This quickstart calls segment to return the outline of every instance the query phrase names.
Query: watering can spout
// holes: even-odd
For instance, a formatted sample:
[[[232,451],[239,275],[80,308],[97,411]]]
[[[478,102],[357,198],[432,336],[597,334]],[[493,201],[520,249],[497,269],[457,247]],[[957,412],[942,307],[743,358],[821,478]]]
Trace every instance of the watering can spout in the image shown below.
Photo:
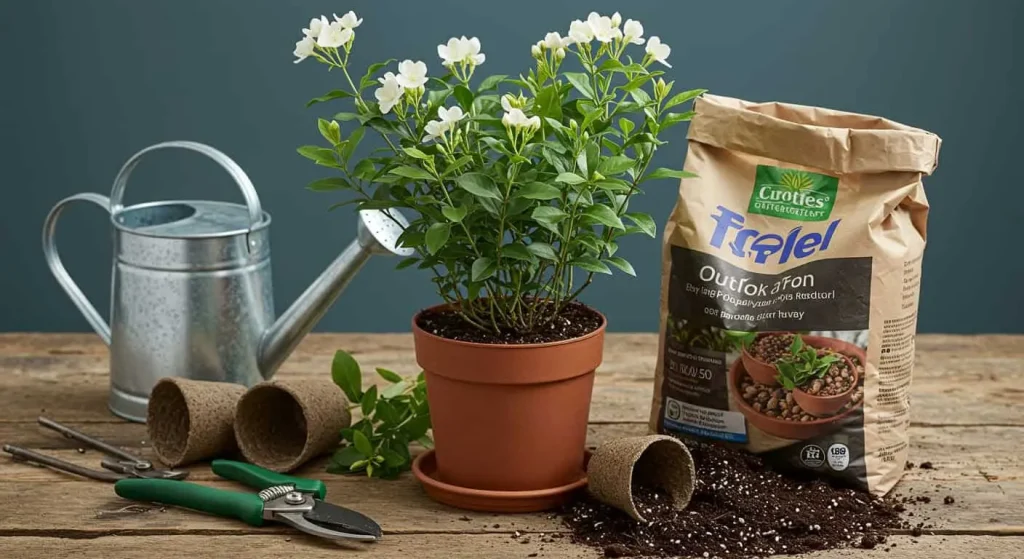
[[[396,209],[384,210],[364,210],[359,212],[358,235],[312,284],[291,305],[264,334],[260,346],[259,367],[262,378],[270,378],[307,333],[315,326],[355,275],[373,254],[393,254],[401,256],[411,256],[414,252],[412,248],[399,247],[398,238],[409,224]]]

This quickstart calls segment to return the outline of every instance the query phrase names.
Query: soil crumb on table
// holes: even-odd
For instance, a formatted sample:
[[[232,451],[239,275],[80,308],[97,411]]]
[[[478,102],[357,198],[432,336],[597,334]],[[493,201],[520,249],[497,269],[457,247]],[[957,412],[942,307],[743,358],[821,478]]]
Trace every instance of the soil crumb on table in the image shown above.
[[[696,489],[688,508],[675,512],[665,494],[655,489],[636,487],[634,493],[638,507],[650,522],[638,523],[625,514],[587,496],[567,506],[561,513],[564,523],[572,530],[572,541],[600,549],[606,557],[698,557],[743,558],[851,547],[870,548],[883,543],[891,530],[911,528],[899,517],[900,503],[874,498],[864,492],[834,487],[823,481],[803,481],[786,477],[772,470],[759,457],[713,444],[687,441],[697,469]]]

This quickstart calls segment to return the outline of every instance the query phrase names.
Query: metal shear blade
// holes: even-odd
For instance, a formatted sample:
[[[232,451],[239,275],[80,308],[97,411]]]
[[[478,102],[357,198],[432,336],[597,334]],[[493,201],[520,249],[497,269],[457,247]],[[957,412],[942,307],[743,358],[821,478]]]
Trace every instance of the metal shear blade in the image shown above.
[[[294,491],[264,503],[264,517],[284,523],[311,535],[335,541],[355,540],[360,541],[376,541],[382,537],[381,527],[371,519],[355,511],[316,499],[308,494]]]

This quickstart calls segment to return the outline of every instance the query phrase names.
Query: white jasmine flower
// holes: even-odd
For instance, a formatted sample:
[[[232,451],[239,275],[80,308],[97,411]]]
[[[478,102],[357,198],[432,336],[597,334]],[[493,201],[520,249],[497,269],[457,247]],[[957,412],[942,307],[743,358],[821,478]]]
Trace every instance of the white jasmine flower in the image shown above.
[[[635,44],[642,44],[646,41],[643,37],[644,29],[641,23],[635,20],[630,19],[625,22],[623,27],[624,39],[627,42]]]
[[[347,43],[353,36],[353,31],[349,28],[343,27],[340,22],[336,21],[321,28],[317,41],[317,45],[323,48],[337,48]]]
[[[405,60],[399,64],[399,74],[396,81],[404,88],[413,89],[424,87],[427,82],[427,68],[425,62],[419,61]]]
[[[357,17],[353,11],[349,11],[341,17],[338,17],[337,14],[333,14],[336,21],[340,23],[342,27],[349,29],[353,29],[361,25],[363,19]]]
[[[501,105],[503,109],[507,112],[512,110],[515,106],[515,98],[510,94],[506,94],[501,97]]]
[[[532,130],[538,130],[541,126],[541,121],[538,116],[534,116],[527,119],[527,124],[528,128]]]
[[[548,49],[554,50],[565,47],[571,44],[572,42],[570,38],[562,38],[558,32],[548,32],[546,35],[542,43]]]
[[[588,16],[587,24],[590,28],[594,37],[599,41],[605,43],[610,42],[616,38],[621,37],[621,31],[612,23],[612,19],[606,16],[601,16],[595,12],[591,12]]]
[[[464,36],[460,38],[451,37],[446,44],[438,45],[437,50],[440,57],[443,61],[444,66],[449,67],[457,63],[469,64],[474,66],[482,64],[485,60],[485,55],[480,52],[481,46],[479,39],[475,37],[468,39]]]
[[[570,27],[568,35],[570,40],[576,43],[588,43],[594,39],[594,34],[590,26],[586,22],[579,20],[574,20],[570,25]]]
[[[671,52],[671,48],[666,44],[662,43],[658,36],[652,36],[648,41],[646,48],[647,54],[654,60],[670,68],[672,66],[666,61]]]
[[[507,112],[502,116],[502,122],[506,127],[521,128],[528,125],[529,120],[521,109],[517,108],[512,108],[505,111]]]
[[[377,80],[383,85],[374,91],[374,95],[378,102],[381,113],[386,115],[401,100],[404,92],[403,88],[396,77],[392,72],[388,72],[382,77]]]
[[[315,45],[313,38],[307,36],[295,43],[295,49],[293,53],[296,57],[294,63],[298,63],[302,61],[313,53]]]
[[[566,52],[565,48],[559,47],[559,48],[555,50],[554,56],[556,60],[560,60],[565,58],[566,54]]]
[[[330,24],[325,17],[321,16],[320,18],[314,18],[310,20],[309,27],[302,30],[305,36],[313,39],[317,38],[323,28]]]
[[[443,106],[438,108],[438,115],[442,123],[446,125],[450,129],[455,127],[459,121],[463,119],[466,116],[461,108],[457,106],[447,109]]]
[[[610,20],[612,26],[618,28],[622,22],[620,12],[616,12],[611,16]]]
[[[542,50],[541,45],[543,45],[543,42],[539,42],[538,44],[532,45],[531,50],[531,57],[538,59],[542,57]]]
[[[440,121],[436,120],[430,120],[425,126],[425,135],[422,140],[424,142],[435,140],[443,135],[443,133],[449,129]]]

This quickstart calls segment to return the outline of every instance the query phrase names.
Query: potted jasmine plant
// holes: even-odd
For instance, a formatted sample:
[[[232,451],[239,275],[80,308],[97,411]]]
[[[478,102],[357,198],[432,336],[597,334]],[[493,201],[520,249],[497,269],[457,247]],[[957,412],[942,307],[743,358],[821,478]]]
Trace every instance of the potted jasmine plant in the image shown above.
[[[650,167],[663,131],[692,117],[684,105],[705,91],[698,89],[673,93],[673,83],[661,77],[671,49],[656,36],[645,37],[641,22],[596,14],[570,24],[566,38],[552,31],[530,48],[534,67],[516,79],[499,75],[477,78],[486,58],[478,38],[455,37],[436,47],[441,63],[432,69],[422,60],[384,61],[358,73],[348,63],[362,19],[350,12],[341,17],[313,19],[295,49],[296,62],[312,59],[339,73],[339,88],[309,102],[346,101],[351,108],[318,121],[323,144],[300,147],[298,151],[331,174],[308,185],[311,190],[344,193],[337,206],[387,210],[404,229],[400,243],[416,252],[397,266],[429,270],[441,303],[418,313],[412,320],[417,360],[425,373],[435,449],[419,457],[414,469],[433,497],[461,506],[490,510],[544,509],[584,482],[585,441],[594,373],[602,359],[605,317],[578,300],[597,274],[634,273],[634,267],[617,252],[619,239],[634,234],[657,235],[652,217],[629,209],[630,200],[649,179],[687,178],[684,171]],[[382,147],[362,159],[352,155],[367,131],[382,137]]]

